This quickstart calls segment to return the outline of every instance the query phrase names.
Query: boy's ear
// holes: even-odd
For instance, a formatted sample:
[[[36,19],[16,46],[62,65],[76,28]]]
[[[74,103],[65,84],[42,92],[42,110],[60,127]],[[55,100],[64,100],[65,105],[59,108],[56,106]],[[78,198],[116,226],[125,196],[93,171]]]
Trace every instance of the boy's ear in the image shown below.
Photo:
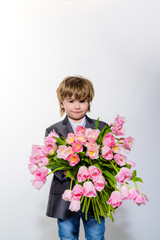
[[[63,102],[60,101],[60,104],[61,108],[64,108],[64,106]]]

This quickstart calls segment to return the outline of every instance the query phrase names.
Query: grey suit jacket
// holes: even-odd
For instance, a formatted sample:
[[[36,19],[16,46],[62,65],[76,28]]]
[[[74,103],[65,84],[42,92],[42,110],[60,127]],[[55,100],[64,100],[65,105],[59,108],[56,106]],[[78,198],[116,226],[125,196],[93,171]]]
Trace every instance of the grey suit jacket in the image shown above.
[[[63,171],[56,171],[53,176],[53,177],[50,190],[48,203],[46,215],[50,217],[59,218],[64,218],[62,219],[68,218],[74,215],[76,213],[69,210],[69,202],[62,199],[62,195],[65,190],[70,188],[70,178],[66,178],[63,174]],[[59,122],[52,125],[46,129],[45,136],[46,136],[53,130],[55,130],[57,134],[61,137],[63,136],[65,138],[67,137],[68,133],[73,133],[73,130],[67,117],[66,115],[65,119]],[[95,129],[95,126],[96,120],[92,119],[90,119],[87,115],[86,118],[86,128],[90,128]],[[103,130],[102,129],[106,124],[105,122],[99,121],[99,125],[98,126],[99,130]]]

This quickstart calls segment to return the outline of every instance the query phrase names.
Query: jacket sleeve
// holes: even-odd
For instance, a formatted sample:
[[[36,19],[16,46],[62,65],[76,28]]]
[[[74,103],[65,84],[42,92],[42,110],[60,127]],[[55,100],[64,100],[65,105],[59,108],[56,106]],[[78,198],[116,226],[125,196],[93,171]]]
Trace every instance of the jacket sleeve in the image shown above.
[[[64,176],[66,175],[64,175],[62,170],[56,170],[58,171],[54,172],[54,174],[57,178],[63,182],[69,179],[66,177]],[[51,130],[50,129],[46,129],[45,132],[45,137],[47,137]]]

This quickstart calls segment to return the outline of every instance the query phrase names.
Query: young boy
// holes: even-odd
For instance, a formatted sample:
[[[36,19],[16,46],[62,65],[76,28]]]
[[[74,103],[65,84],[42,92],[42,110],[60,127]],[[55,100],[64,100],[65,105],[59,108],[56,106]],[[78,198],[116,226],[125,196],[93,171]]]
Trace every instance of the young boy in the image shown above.
[[[85,215],[81,211],[77,212],[71,212],[69,209],[69,202],[62,199],[62,195],[65,190],[70,188],[70,178],[65,177],[67,171],[56,171],[54,174],[50,190],[48,205],[47,210],[47,216],[59,219],[58,220],[58,226],[59,236],[61,240],[78,240],[79,235],[80,217],[81,217],[84,225],[86,240],[104,240],[105,225],[105,221],[104,216],[100,218],[102,224],[99,224],[90,211],[88,215],[88,220],[85,220]],[[80,125],[84,127],[89,128],[95,129],[96,120],[90,119],[86,114],[90,109],[90,104],[94,96],[94,89],[92,83],[87,79],[81,77],[73,76],[69,76],[64,79],[60,84],[57,90],[57,96],[59,101],[61,117],[66,112],[66,116],[63,121],[61,121],[53,125],[46,129],[45,137],[54,129],[59,136],[66,138],[69,133],[74,133],[77,126]],[[99,121],[99,130],[102,130],[106,123]]]

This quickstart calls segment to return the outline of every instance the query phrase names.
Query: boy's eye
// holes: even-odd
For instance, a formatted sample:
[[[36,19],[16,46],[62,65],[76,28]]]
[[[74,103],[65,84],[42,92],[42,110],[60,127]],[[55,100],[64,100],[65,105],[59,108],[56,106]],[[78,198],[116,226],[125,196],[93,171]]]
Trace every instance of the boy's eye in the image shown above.
[[[82,100],[79,102],[83,103],[87,101],[86,99]]]
[[[69,103],[73,103],[75,101],[73,100],[69,100],[68,99]],[[83,103],[87,100],[82,100],[78,102]]]

